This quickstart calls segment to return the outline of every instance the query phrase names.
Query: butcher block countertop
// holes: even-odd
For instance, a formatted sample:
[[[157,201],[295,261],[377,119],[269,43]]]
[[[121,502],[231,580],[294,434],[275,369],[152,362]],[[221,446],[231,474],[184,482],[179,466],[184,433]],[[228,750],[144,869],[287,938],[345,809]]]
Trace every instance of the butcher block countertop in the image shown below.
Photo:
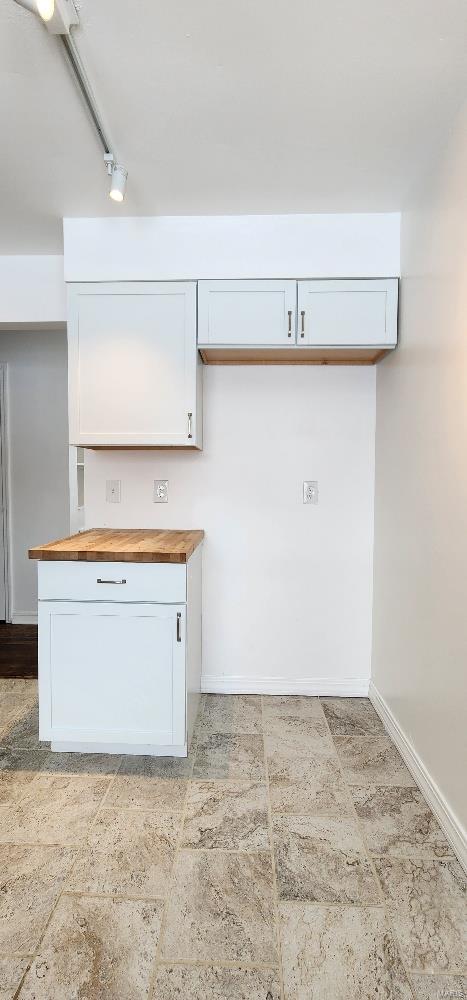
[[[67,561],[161,563],[185,563],[203,539],[205,531],[199,530],[115,529],[91,529],[86,531],[30,549],[28,558],[49,561]]]

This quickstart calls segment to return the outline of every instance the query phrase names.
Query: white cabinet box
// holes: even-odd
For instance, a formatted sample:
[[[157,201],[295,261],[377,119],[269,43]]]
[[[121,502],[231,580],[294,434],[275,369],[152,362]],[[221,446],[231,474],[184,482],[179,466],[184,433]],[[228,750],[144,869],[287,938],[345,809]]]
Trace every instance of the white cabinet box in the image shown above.
[[[397,317],[398,279],[328,279],[322,280],[202,281],[198,282],[198,347],[205,363],[286,363],[290,364],[317,363],[373,363],[397,344]]]
[[[70,443],[77,446],[122,448],[129,447],[202,447],[201,370],[196,345],[196,282],[114,282],[108,283],[81,283],[68,286],[69,413]]]
[[[52,750],[186,756],[199,704],[201,676],[201,547],[198,547],[185,564],[56,561],[39,563],[39,734],[41,740],[51,741]]]

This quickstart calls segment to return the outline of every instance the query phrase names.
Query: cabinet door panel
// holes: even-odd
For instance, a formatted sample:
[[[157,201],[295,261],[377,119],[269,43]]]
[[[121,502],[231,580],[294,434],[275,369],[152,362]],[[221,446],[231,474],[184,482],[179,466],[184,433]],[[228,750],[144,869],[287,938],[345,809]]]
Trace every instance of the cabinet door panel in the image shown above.
[[[310,346],[344,346],[355,347],[369,345],[391,346],[397,342],[397,279],[376,280],[347,280],[299,281],[298,286],[298,344]]]
[[[217,281],[199,281],[198,286],[198,345],[231,345],[242,346],[295,344],[296,314],[296,281],[267,280]]]
[[[40,723],[42,739],[171,745],[185,743],[185,644],[184,635],[185,609],[184,605],[93,604],[66,602],[40,602]],[[177,612],[180,616],[181,641],[177,641]]]
[[[73,286],[70,291],[69,312],[70,424],[70,434],[74,444],[119,445],[181,445],[196,444],[197,363],[196,340],[196,290],[195,283],[132,283]],[[188,438],[188,413],[192,414],[192,439]]]

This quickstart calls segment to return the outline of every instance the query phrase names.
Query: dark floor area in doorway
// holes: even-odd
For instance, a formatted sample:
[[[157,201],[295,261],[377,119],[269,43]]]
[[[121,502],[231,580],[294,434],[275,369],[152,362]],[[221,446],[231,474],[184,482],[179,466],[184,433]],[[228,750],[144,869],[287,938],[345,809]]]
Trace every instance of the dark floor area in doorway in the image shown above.
[[[38,632],[37,625],[16,625],[0,622],[0,677],[7,678],[32,678],[37,677],[38,661]]]

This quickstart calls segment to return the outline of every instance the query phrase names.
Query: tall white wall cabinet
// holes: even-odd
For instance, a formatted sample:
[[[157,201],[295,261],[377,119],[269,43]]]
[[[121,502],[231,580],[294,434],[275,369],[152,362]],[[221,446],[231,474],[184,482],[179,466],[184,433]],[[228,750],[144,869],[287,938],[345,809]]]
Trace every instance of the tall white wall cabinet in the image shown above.
[[[196,282],[169,282],[112,282],[70,284],[68,288],[69,399],[70,444],[94,448],[163,447],[202,448],[201,372],[196,343]]]

